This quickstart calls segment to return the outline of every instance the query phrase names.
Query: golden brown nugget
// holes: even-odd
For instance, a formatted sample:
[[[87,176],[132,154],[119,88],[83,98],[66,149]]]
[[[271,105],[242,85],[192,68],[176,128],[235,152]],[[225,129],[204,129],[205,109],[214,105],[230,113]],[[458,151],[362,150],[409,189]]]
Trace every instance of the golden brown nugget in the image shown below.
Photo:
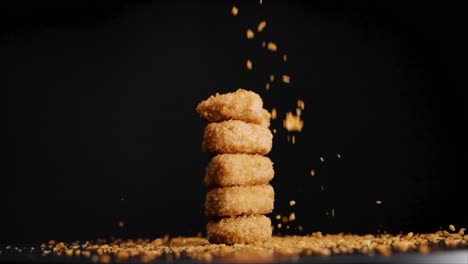
[[[272,235],[272,231],[271,220],[267,217],[263,215],[252,215],[250,216],[244,216],[223,218],[218,220],[212,220],[208,222],[206,228],[208,240],[212,243],[227,244],[245,244],[257,242],[263,242],[270,239]]]
[[[266,214],[272,212],[274,205],[274,191],[271,185],[258,185],[254,186],[239,186],[215,188],[211,190],[206,194],[205,203],[205,214],[210,217],[215,216],[221,217],[226,216],[250,215],[259,214]]]
[[[239,120],[264,126],[269,128],[270,122],[270,113],[265,109],[263,109],[263,102],[260,96],[253,92],[242,89],[238,89],[236,92],[221,94],[217,93],[213,96],[210,96],[207,100],[203,101],[197,106],[196,110],[200,115],[201,117],[210,122],[220,122],[228,120]]]
[[[221,187],[249,185],[256,185],[267,184],[274,177],[273,162],[267,157],[258,155],[246,154],[220,154],[212,158],[206,169],[206,172],[204,180],[205,184],[209,187]]]
[[[272,146],[272,140],[273,136],[271,132],[268,128],[258,125],[236,120],[229,120],[218,123],[211,123],[206,126],[204,132],[204,137],[202,146],[202,150],[211,154],[229,153],[233,154],[237,153],[256,154],[264,155],[270,153]]]

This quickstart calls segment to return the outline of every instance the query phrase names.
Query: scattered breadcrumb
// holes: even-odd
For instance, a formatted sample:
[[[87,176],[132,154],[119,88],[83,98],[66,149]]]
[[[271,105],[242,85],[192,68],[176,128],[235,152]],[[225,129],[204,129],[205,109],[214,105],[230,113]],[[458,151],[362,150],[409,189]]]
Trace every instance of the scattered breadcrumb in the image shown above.
[[[337,158],[340,158],[338,159],[342,158],[341,154],[338,153],[337,156]]]
[[[269,90],[270,89],[270,85],[271,84],[267,83],[265,85],[266,90]]]
[[[282,78],[283,82],[286,83],[290,83],[290,77],[287,75],[283,75]]]
[[[380,200],[376,200],[376,204],[380,205],[381,203],[382,205],[382,201]]]
[[[266,26],[267,24],[265,20],[264,20],[260,22],[257,28],[257,30],[258,32],[262,32]]]
[[[323,157],[320,157],[320,161],[323,162],[325,161]]]
[[[267,47],[267,49],[274,52],[277,51],[277,45],[273,42],[269,41],[271,42],[268,42]]]
[[[79,243],[80,248],[73,251],[69,250],[74,247],[73,243],[59,242],[52,251],[47,247],[38,247],[38,262],[42,261],[41,256],[47,256],[47,261],[56,256],[66,261],[71,258],[80,257],[86,262],[92,262],[107,263],[115,261],[122,262],[150,262],[157,261],[185,260],[226,262],[271,262],[310,256],[353,255],[376,255],[390,256],[396,253],[415,252],[425,254],[446,249],[468,249],[468,236],[464,234],[465,229],[461,228],[459,233],[451,233],[444,230],[440,230],[433,233],[416,233],[410,232],[405,235],[377,234],[358,235],[341,233],[337,234],[324,234],[316,232],[301,236],[274,236],[268,240],[251,244],[236,244],[231,246],[223,244],[211,244],[205,237],[183,237],[147,239],[117,239],[89,241],[85,243]],[[303,232],[302,225],[295,227],[289,223],[296,220],[293,212],[289,217],[283,216],[281,222],[274,225],[279,229],[294,229]],[[0,253],[19,254],[30,247],[16,246],[14,252],[10,251],[11,247],[0,247]]]
[[[270,81],[270,82],[274,82],[275,78],[276,77],[272,74],[271,73],[269,77]]]
[[[287,55],[285,53],[283,56],[283,61],[287,61]]]
[[[254,38],[255,35],[253,30],[249,29],[246,31],[246,35],[247,39],[251,39]]]
[[[450,230],[454,232],[456,230],[454,225],[450,224],[449,227]]]
[[[262,41],[262,47],[266,47],[266,42],[264,41]]]
[[[313,176],[315,176],[316,173],[315,170],[311,169],[310,171],[310,175]]]
[[[119,228],[123,228],[124,226],[124,222],[122,221],[118,221],[117,225]]]
[[[294,206],[296,204],[295,200],[291,200],[289,203],[290,206]]]
[[[295,144],[296,139],[295,141],[295,135],[292,135],[291,138],[291,143],[294,144]]]
[[[231,13],[233,16],[237,16],[238,12],[238,8],[235,6],[233,6],[231,10]]]

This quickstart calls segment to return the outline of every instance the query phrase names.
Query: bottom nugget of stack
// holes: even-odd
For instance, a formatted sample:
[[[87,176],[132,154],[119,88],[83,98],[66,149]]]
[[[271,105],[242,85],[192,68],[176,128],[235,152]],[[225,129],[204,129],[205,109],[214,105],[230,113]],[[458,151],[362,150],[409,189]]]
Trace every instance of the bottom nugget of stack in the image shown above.
[[[251,215],[249,216],[242,216],[222,218],[218,220],[210,220],[207,225],[206,228],[208,239],[211,243],[236,244],[236,243],[243,244],[266,241],[272,237],[272,227],[270,218],[263,215]]]

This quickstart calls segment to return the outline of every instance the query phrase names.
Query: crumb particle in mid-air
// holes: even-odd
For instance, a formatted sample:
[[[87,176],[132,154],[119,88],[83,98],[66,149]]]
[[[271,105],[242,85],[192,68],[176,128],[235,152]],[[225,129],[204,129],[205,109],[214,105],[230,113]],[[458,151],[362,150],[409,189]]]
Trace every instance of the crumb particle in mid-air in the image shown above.
[[[257,30],[258,32],[262,32],[266,26],[267,24],[265,20],[264,20],[260,22],[257,28]]]
[[[276,43],[270,41],[269,43],[268,41],[267,48],[267,49],[273,52],[277,51],[277,47]]]
[[[231,13],[233,16],[237,16],[238,12],[238,8],[235,6],[233,6],[231,10]]]
[[[288,131],[294,131],[301,132],[303,128],[304,123],[302,119],[301,121],[301,113],[297,111],[296,112],[297,114],[295,115],[291,112],[287,112],[286,115],[285,119],[283,121],[283,127]]]
[[[247,58],[246,65],[246,66],[248,70],[252,70],[253,66],[252,61],[248,59]]]
[[[277,112],[275,108],[274,107],[271,111],[271,119],[274,120],[277,118]]]
[[[246,34],[247,39],[253,39],[255,35],[254,31],[250,29],[247,29]]]
[[[291,222],[296,220],[296,217],[294,212],[293,211],[290,215],[288,220],[290,221],[288,222]]]

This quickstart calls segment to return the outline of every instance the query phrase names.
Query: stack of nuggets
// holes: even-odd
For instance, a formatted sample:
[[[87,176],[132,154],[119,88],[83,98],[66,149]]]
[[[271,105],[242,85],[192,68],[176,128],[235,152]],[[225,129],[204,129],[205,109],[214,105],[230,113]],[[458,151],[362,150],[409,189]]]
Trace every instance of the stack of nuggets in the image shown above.
[[[274,190],[269,183],[274,175],[273,165],[270,158],[263,156],[271,152],[273,135],[269,129],[270,121],[270,113],[263,108],[263,102],[259,94],[239,88],[236,92],[224,94],[217,94],[200,103],[196,109],[202,118],[210,122],[205,128],[202,149],[213,156],[207,167],[204,182],[210,189],[206,195],[205,204],[205,213],[210,219],[206,227],[208,240],[213,243],[233,244],[240,243],[252,243],[266,240],[271,238],[272,232],[271,220],[265,214],[272,212],[274,205]]]

